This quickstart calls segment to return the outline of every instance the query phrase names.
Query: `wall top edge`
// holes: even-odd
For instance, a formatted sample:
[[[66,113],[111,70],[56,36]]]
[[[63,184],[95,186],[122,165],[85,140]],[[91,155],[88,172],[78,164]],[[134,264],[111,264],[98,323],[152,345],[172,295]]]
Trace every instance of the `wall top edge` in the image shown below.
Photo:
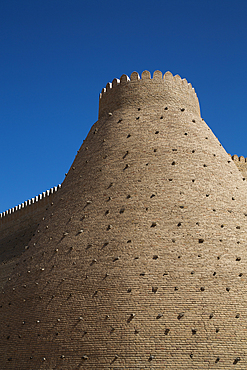
[[[232,159],[233,161],[238,162],[245,163],[247,162],[247,158],[246,158],[243,156],[239,156],[235,154],[236,155],[233,155],[229,154],[229,155]]]
[[[20,210],[30,206],[40,201],[45,198],[46,198],[55,193],[61,188],[61,184],[58,184],[58,186],[54,186],[54,187],[30,199],[29,199],[22,203],[12,208],[7,210],[4,212],[0,213],[0,220],[7,216],[16,212]]]
[[[114,78],[112,82],[108,82],[105,88],[103,88],[101,93],[100,94],[100,99],[110,90],[116,86],[138,81],[147,81],[151,80],[155,82],[160,82],[164,81],[169,82],[173,82],[177,84],[181,84],[182,86],[186,87],[192,91],[196,94],[195,90],[192,86],[185,78],[183,79],[178,75],[173,76],[171,72],[167,71],[164,75],[161,71],[157,70],[153,73],[153,78],[151,78],[151,73],[146,70],[142,72],[141,77],[138,72],[134,71],[131,75],[130,77],[124,74],[119,78],[121,79]]]

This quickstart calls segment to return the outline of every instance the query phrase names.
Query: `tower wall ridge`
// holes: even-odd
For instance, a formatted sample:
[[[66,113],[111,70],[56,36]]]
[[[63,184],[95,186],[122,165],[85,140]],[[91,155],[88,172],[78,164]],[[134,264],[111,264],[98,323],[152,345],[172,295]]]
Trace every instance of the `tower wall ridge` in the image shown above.
[[[162,71],[156,70],[153,74],[153,79],[149,71],[146,70],[142,72],[141,77],[137,72],[133,72],[130,77],[124,74],[119,78],[121,79],[114,78],[112,82],[108,82],[105,88],[102,89],[99,98],[99,119],[110,114],[115,110],[121,108],[130,108],[133,101],[141,106],[149,105],[166,105],[171,108],[180,106],[181,110],[185,105],[189,111],[200,115],[200,109],[198,99],[195,91],[192,85],[178,75],[173,76],[171,72],[167,72],[163,75]]]

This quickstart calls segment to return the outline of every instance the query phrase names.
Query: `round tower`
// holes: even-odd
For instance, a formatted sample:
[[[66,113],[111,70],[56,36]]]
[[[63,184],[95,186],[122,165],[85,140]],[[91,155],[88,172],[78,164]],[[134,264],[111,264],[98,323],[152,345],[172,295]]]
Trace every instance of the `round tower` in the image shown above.
[[[246,183],[234,163],[201,117],[198,100],[194,90],[186,81],[168,72],[164,75],[157,70],[151,79],[149,71],[144,71],[141,79],[136,72],[107,84],[100,96],[99,120],[94,124],[81,147],[57,196],[20,260],[5,284],[0,299],[0,364],[3,369],[184,369],[246,369],[247,364],[245,332],[247,291],[246,287],[247,259],[246,253],[247,215]]]

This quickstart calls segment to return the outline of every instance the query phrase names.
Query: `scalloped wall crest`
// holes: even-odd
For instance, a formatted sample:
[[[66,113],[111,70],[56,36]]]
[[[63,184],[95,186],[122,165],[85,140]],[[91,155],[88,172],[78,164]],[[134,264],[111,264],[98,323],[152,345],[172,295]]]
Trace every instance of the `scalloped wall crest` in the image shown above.
[[[185,86],[188,86],[188,82],[184,77],[182,80],[182,84]]]
[[[119,83],[120,85],[120,80],[116,78],[114,78],[112,82],[112,87],[116,87]]]
[[[131,80],[129,78],[126,74],[123,74],[120,78],[120,83],[126,83]]]
[[[143,71],[141,76],[143,80],[146,80],[151,79],[151,75],[149,71],[145,70],[146,71]]]
[[[233,161],[238,162],[245,163],[247,162],[247,158],[243,157],[245,156],[240,156],[236,155],[236,154],[231,156],[230,154],[229,153],[229,157],[230,155]]]
[[[112,87],[112,83],[110,82],[108,82],[106,86],[106,91],[109,91]]]
[[[175,83],[180,84],[181,84],[182,79],[181,78],[178,74],[176,75],[175,75],[173,79]]]
[[[161,105],[163,101],[171,101],[174,105],[176,100],[178,104],[187,104],[188,110],[200,115],[200,108],[198,99],[196,94],[190,83],[188,83],[186,79],[182,79],[179,75],[172,76],[174,75],[169,71],[164,74],[159,70],[155,70],[152,78],[150,71],[144,70],[140,76],[137,71],[133,71],[130,76],[130,78],[125,74],[122,75],[119,80],[115,78],[112,83],[108,82],[106,86],[102,91],[99,98],[99,105],[98,118],[109,117],[109,113],[125,105],[129,107],[134,104],[134,100],[144,105],[149,105],[151,98],[157,105],[159,100]],[[117,88],[115,93],[112,92],[114,88]],[[144,88],[147,83],[149,87]],[[140,85],[136,84],[139,80]],[[155,99],[152,98],[156,96]]]
[[[153,73],[153,79],[156,80],[162,80],[163,76],[163,73],[161,71],[157,70]]]
[[[135,81],[140,80],[140,77],[138,72],[134,71],[135,72],[132,72],[131,76],[130,80],[131,78],[131,81]]]
[[[167,80],[168,81],[172,81],[173,80],[173,76],[171,72],[169,71],[167,71],[164,75],[163,79]]]
[[[188,83],[186,79],[182,79],[178,74],[174,76],[173,75],[170,71],[167,71],[163,76],[163,73],[159,70],[154,71],[153,76],[153,78],[151,78],[151,73],[147,70],[143,71],[140,78],[139,72],[133,71],[129,79],[128,75],[124,74],[119,78],[121,79],[114,78],[112,82],[108,82],[105,88],[103,88],[100,94],[100,100],[104,95],[104,94],[108,92],[113,88],[119,85],[120,84],[125,84],[129,82],[129,81],[132,82],[142,80],[146,81],[153,80],[158,82],[159,81],[165,80],[167,82],[173,82],[177,85],[181,84],[180,85],[186,88],[186,87],[194,93],[196,94],[194,89],[190,83]]]
[[[1,222],[6,221],[6,217],[15,214],[22,209],[29,210],[31,213],[33,209],[33,205],[34,205],[45,199],[51,199],[54,194],[61,188],[61,184],[59,184],[59,185],[52,188],[28,200],[27,200],[20,204],[14,207],[9,209],[4,212],[0,213],[0,224],[1,226]]]

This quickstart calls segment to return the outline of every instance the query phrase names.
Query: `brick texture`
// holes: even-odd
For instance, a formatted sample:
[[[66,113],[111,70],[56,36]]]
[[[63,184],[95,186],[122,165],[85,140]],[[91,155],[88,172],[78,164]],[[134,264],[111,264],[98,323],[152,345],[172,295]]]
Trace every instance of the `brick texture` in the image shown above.
[[[246,248],[247,216],[246,182],[230,157],[201,117],[197,96],[185,79],[156,71],[152,79],[146,70],[140,80],[137,73],[132,73],[130,81],[125,75],[109,84],[100,96],[99,120],[94,124],[80,149],[58,194],[19,260],[18,264],[5,281],[0,296],[0,364],[3,369],[172,369],[239,369],[247,369],[246,318],[247,286],[246,282],[247,264]]]

